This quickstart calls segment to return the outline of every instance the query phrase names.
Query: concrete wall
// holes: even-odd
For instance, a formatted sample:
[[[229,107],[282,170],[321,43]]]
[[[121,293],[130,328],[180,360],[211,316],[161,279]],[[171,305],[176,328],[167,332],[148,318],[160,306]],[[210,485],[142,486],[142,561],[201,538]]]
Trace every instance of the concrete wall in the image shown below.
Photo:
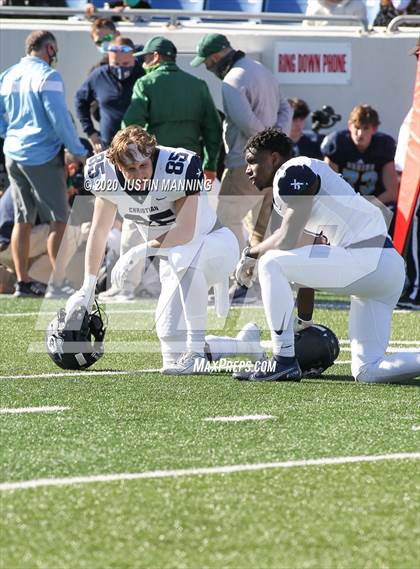
[[[261,61],[270,69],[275,69],[275,45],[287,46],[290,42],[310,42],[324,46],[330,43],[344,42],[350,44],[351,56],[351,75],[348,83],[339,85],[323,84],[284,84],[284,91],[287,96],[297,96],[307,101],[313,111],[325,104],[331,104],[344,118],[338,126],[344,129],[349,111],[358,103],[369,103],[378,110],[381,120],[381,129],[395,137],[406,113],[411,105],[415,74],[415,58],[407,55],[407,51],[416,43],[418,31],[414,29],[389,35],[384,32],[367,34],[351,28],[315,30],[298,26],[273,26],[254,24],[221,24],[187,23],[179,29],[170,30],[164,25],[153,23],[137,25],[127,23],[119,26],[122,34],[130,37],[137,43],[144,43],[154,35],[165,35],[177,45],[179,52],[178,63],[184,69],[206,80],[217,104],[221,109],[220,82],[202,66],[194,70],[189,65],[196,45],[201,36],[211,31],[219,31],[226,34],[235,48],[241,49]],[[0,23],[0,71],[17,62],[24,53],[24,39],[32,29],[49,29],[57,36],[59,48],[58,69],[64,78],[69,109],[74,112],[73,96],[91,67],[99,59],[99,55],[89,36],[89,26],[87,22],[36,20],[32,21],[3,19]]]

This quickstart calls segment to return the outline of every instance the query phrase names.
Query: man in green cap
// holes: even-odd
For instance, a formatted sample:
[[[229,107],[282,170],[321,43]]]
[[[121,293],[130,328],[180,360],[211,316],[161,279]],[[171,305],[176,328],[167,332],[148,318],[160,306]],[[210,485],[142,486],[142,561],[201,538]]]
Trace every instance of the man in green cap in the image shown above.
[[[144,58],[144,68],[147,74],[137,81],[134,87],[131,103],[124,117],[122,125],[124,127],[134,124],[142,126],[150,133],[155,135],[160,145],[184,148],[197,153],[202,159],[205,176],[214,180],[221,140],[221,126],[218,112],[205,82],[181,70],[176,63],[177,49],[169,39],[157,36],[148,41],[141,52]]]
[[[277,79],[266,67],[247,56],[244,52],[234,49],[225,35],[213,33],[205,35],[198,44],[196,57],[191,62],[193,68],[203,64],[222,81],[223,110],[225,114],[223,133],[226,156],[217,213],[222,224],[230,228],[236,234],[242,250],[245,245],[243,226],[244,220],[249,234],[249,244],[254,247],[263,240],[268,226],[272,210],[272,189],[266,189],[260,193],[246,175],[246,164],[244,156],[244,148],[249,138],[268,127],[278,127],[289,135],[292,118],[292,110],[286,98],[281,92]],[[233,303],[251,302],[250,294],[256,296],[252,289],[248,293],[247,288],[238,286],[233,289]]]

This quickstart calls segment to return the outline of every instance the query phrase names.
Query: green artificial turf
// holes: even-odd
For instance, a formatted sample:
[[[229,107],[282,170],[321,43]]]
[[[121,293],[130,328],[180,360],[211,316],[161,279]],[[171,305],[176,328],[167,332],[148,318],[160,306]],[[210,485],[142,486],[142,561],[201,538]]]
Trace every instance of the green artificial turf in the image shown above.
[[[320,458],[420,452],[419,389],[411,386],[363,385],[352,382],[348,363],[332,366],[321,379],[305,380],[298,384],[251,384],[236,382],[227,373],[207,376],[168,377],[138,370],[160,367],[151,303],[110,306],[106,354],[91,370],[128,371],[128,375],[106,374],[64,376],[42,350],[43,330],[51,315],[38,316],[40,301],[0,298],[0,365],[1,407],[62,406],[71,408],[57,413],[1,414],[2,483],[35,479],[195,468]],[[147,569],[256,568],[396,568],[413,569],[419,566],[419,462],[415,460],[312,466],[160,479],[149,479],[1,491],[2,526],[0,563],[1,569],[40,568],[143,568]],[[224,327],[210,309],[209,324],[216,333],[233,334],[250,319],[264,326],[263,309],[256,307],[233,311]],[[406,312],[394,314],[392,342],[420,342],[420,313]],[[336,310],[326,303],[335,300],[323,295],[315,314],[316,320],[331,327],[341,339],[346,339],[347,312],[339,303]],[[208,417],[269,414],[272,419],[234,423],[205,422]],[[349,361],[348,343],[343,342],[339,361]],[[43,302],[41,308],[53,312],[55,305]],[[51,374],[43,377],[4,377]],[[406,349],[417,344],[400,344]]]

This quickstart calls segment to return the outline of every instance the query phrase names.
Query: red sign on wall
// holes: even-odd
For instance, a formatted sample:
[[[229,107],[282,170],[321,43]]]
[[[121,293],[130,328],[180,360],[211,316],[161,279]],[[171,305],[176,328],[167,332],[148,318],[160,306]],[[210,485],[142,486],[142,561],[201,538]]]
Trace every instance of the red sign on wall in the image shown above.
[[[276,44],[274,70],[282,84],[294,84],[298,83],[311,84],[345,84],[350,82],[351,76],[351,43],[336,43],[292,42],[280,42]]]

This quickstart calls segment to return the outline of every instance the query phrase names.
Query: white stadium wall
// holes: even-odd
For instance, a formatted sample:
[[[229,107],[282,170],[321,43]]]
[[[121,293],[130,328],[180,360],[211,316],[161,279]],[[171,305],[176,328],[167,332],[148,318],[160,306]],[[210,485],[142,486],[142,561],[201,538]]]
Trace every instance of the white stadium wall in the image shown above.
[[[343,118],[338,127],[344,129],[349,111],[358,103],[369,103],[378,110],[381,120],[381,129],[396,137],[401,123],[411,104],[415,74],[415,58],[406,52],[416,44],[418,30],[405,28],[403,32],[388,34],[384,31],[367,34],[350,28],[323,28],[318,31],[312,27],[248,24],[220,24],[188,23],[183,27],[171,31],[163,25],[154,23],[137,25],[127,23],[119,25],[120,32],[142,45],[154,35],[164,35],[174,42],[179,51],[178,62],[182,68],[206,80],[217,104],[221,109],[220,82],[202,66],[194,70],[189,65],[196,45],[203,34],[216,31],[226,34],[235,48],[244,50],[276,73],[287,97],[297,96],[307,101],[313,111],[325,104],[331,105]],[[0,71],[16,63],[24,53],[24,39],[32,29],[49,29],[56,35],[59,47],[58,69],[64,78],[69,109],[74,113],[74,95],[90,69],[99,60],[100,55],[91,41],[88,22],[36,20],[32,21],[3,19],[0,23]]]

